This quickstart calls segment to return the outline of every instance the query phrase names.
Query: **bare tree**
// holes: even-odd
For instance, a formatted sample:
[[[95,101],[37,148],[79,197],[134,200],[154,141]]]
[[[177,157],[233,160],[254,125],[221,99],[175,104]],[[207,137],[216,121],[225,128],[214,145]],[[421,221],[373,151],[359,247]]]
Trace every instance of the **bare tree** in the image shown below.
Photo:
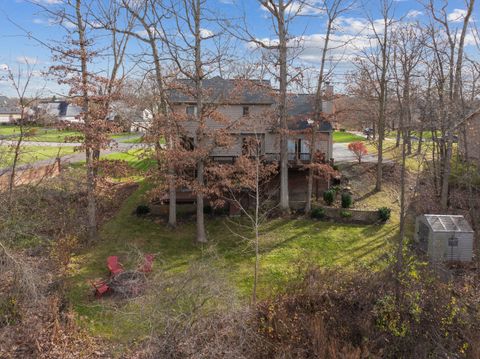
[[[172,1],[164,5],[164,9],[173,22],[173,29],[162,28],[164,39],[165,48],[179,75],[179,80],[176,84],[180,90],[195,100],[195,110],[188,120],[193,120],[195,128],[194,149],[193,153],[196,163],[196,181],[190,184],[196,195],[196,242],[203,243],[207,241],[204,216],[204,198],[207,191],[205,185],[205,168],[211,146],[209,138],[215,135],[207,132],[207,119],[218,119],[214,102],[207,100],[208,93],[203,85],[204,80],[212,73],[217,73],[222,61],[228,54],[228,42],[222,43],[222,36],[220,32],[216,33],[206,28],[209,24],[213,26],[217,20],[213,21],[214,16],[207,8],[207,0],[183,0],[176,2]],[[211,39],[216,45],[210,47],[205,43]]]
[[[313,153],[315,149],[316,133],[316,126],[319,126],[322,120],[323,112],[323,104],[325,76],[325,68],[327,60],[327,55],[330,49],[330,40],[332,33],[334,30],[334,24],[342,14],[350,8],[351,4],[345,0],[322,0],[321,9],[325,11],[326,17],[326,28],[324,41],[321,56],[319,73],[316,87],[314,109],[314,123],[312,127],[312,138],[310,146],[311,150],[310,166],[307,185],[307,194],[305,212],[309,213],[311,209],[314,170],[313,165],[314,158]],[[333,46],[336,48],[346,44],[337,44]]]
[[[267,220],[269,214],[274,208],[265,205],[269,197],[269,192],[265,188],[277,172],[277,163],[265,163],[263,159],[261,138],[256,132],[255,124],[251,124],[256,135],[251,137],[249,142],[244,143],[245,154],[238,158],[233,165],[227,164],[211,168],[209,175],[214,187],[213,191],[216,196],[218,205],[222,205],[226,202],[243,216],[237,221],[232,218],[227,222],[227,226],[232,234],[252,244],[254,249],[255,259],[253,274],[252,303],[255,304],[257,299],[257,288],[259,275],[261,227]],[[244,233],[246,229],[253,231],[253,239]],[[228,223],[233,223],[235,227],[228,225]]]
[[[453,28],[447,12],[448,2],[444,1],[439,5],[432,0],[430,0],[426,6],[431,20],[428,29],[429,38],[431,43],[432,59],[432,64],[435,68],[436,83],[439,109],[438,114],[442,139],[438,141],[440,156],[441,175],[440,200],[442,209],[446,209],[448,205],[453,144],[453,137],[459,123],[466,115],[462,100],[463,96],[462,81],[462,72],[464,60],[464,50],[466,38],[475,4],[475,0],[469,0],[465,2],[466,8],[460,28]]]
[[[7,70],[7,78],[15,92],[20,110],[20,118],[16,121],[19,128],[19,133],[15,140],[13,147],[13,156],[10,168],[10,175],[8,188],[9,202],[11,202],[16,179],[17,169],[22,151],[23,142],[28,131],[28,123],[29,117],[28,112],[37,99],[39,94],[29,94],[32,79],[35,73],[35,68],[34,64],[29,64],[28,60],[25,59],[25,67],[23,70],[20,66],[15,74],[9,66]]]
[[[111,26],[108,34],[111,46],[104,51],[112,51],[105,56],[113,58],[111,72],[107,74],[98,73],[93,69],[92,62],[104,56],[101,50],[101,45],[97,44],[93,32],[104,29],[95,25],[102,15],[111,21],[115,19],[119,8],[113,5],[109,7],[101,7],[103,13],[98,14],[98,5],[90,1],[76,0],[64,0],[56,3],[52,7],[36,3],[48,15],[66,32],[64,41],[48,42],[33,38],[51,50],[56,64],[51,67],[51,71],[58,79],[59,84],[70,86],[69,94],[70,100],[82,108],[81,118],[82,122],[71,127],[78,129],[84,136],[81,148],[85,151],[86,161],[86,174],[88,229],[88,237],[90,241],[98,240],[97,227],[96,191],[98,157],[101,149],[107,147],[110,141],[108,134],[115,130],[112,122],[107,120],[110,114],[110,105],[120,92],[122,80],[121,73],[128,40],[128,36],[120,35],[114,30],[115,26]]]
[[[172,123],[174,116],[168,116],[168,111],[164,70],[162,63],[162,44],[167,40],[161,33],[164,26],[165,12],[162,1],[155,1],[145,0],[141,1],[121,0],[122,6],[127,10],[127,16],[142,28],[142,31],[134,31],[130,29],[117,30],[125,33],[126,32],[141,43],[146,44],[149,50],[146,56],[150,59],[153,64],[153,77],[155,85],[152,94],[156,97],[155,101],[156,105],[151,108],[153,117],[151,125],[145,129],[148,133],[147,140],[153,142],[159,167],[162,168],[160,161],[163,149],[161,145],[161,140],[165,138],[167,145],[167,150],[174,151],[176,146],[175,135],[176,124]],[[168,182],[169,204],[169,215],[168,224],[172,227],[176,227],[176,192],[175,169],[172,162],[168,162],[168,175],[166,178]],[[150,67],[147,70],[147,77],[150,73]]]
[[[424,45],[424,37],[421,30],[418,26],[407,23],[396,27],[395,32],[392,38],[393,46],[393,58],[391,62],[392,75],[394,82],[394,87],[397,99],[399,123],[399,130],[402,144],[401,149],[402,156],[401,161],[400,192],[400,230],[399,241],[397,249],[397,268],[400,273],[403,267],[403,245],[405,234],[406,210],[406,190],[405,186],[406,180],[406,156],[411,153],[411,147],[410,136],[412,125],[412,114],[415,103],[412,99],[414,85],[414,79],[417,75],[418,68],[423,57]]]
[[[375,187],[376,191],[381,191],[382,187],[383,165],[383,144],[385,133],[386,112],[387,104],[388,80],[388,70],[391,52],[391,36],[393,24],[393,1],[389,0],[380,0],[380,6],[382,18],[381,28],[377,28],[374,19],[369,16],[369,22],[378,51],[375,57],[370,57],[374,62],[374,68],[375,78],[378,85],[377,91],[378,111],[378,119],[377,123],[378,127],[378,157],[377,166],[376,185]]]

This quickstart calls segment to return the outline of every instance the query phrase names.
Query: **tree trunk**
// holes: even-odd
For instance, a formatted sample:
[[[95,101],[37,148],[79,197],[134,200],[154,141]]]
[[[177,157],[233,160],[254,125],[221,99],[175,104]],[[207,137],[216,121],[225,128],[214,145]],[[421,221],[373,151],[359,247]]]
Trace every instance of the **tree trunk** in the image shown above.
[[[197,207],[196,211],[197,215],[196,222],[196,241],[200,243],[205,243],[207,242],[205,230],[204,215],[204,199],[203,195],[200,191],[196,196]],[[204,186],[204,160],[199,160],[197,167],[197,181],[200,188]]]
[[[17,141],[15,146],[14,155],[10,176],[9,183],[8,191],[9,195],[9,201],[11,204],[13,197],[13,189],[15,185],[15,182],[16,170],[19,159],[21,148],[22,143],[24,135],[23,122],[23,118],[21,119],[20,132],[20,136]],[[23,115],[23,109],[22,111],[22,117]]]
[[[92,135],[90,132],[89,123],[90,122],[89,109],[88,79],[87,60],[88,56],[87,51],[87,43],[85,37],[85,29],[81,12],[81,0],[77,0],[75,4],[77,26],[79,41],[79,45],[81,65],[81,76],[83,107],[83,119],[87,130],[85,133],[86,161],[87,173],[87,228],[89,240],[94,241],[98,239],[97,228],[95,187],[96,183],[95,176],[95,164],[94,157],[92,152],[94,147]]]
[[[422,150],[423,134],[423,126],[421,126],[420,130],[419,141],[417,147],[417,152],[416,150],[417,155],[420,155]]]
[[[282,211],[289,212],[289,204],[288,171],[288,136],[286,100],[287,96],[287,42],[285,24],[285,6],[283,0],[279,0],[278,5],[278,19],[279,47],[279,64],[280,68],[279,81],[280,93],[279,106],[280,128],[280,134],[281,138],[280,145],[280,207]]]
[[[322,56],[320,66],[320,71],[317,86],[314,110],[315,110],[314,117],[314,122],[312,126],[312,139],[310,149],[310,166],[307,185],[307,200],[305,210],[306,215],[311,212],[311,206],[313,187],[313,182],[314,168],[313,170],[315,148],[316,144],[316,126],[320,125],[323,108],[323,102],[322,93],[324,78],[324,70],[329,43],[330,35],[334,18],[329,17],[324,45],[322,51]]]
[[[195,3],[194,15],[195,19],[195,73],[196,97],[197,112],[196,117],[198,126],[197,133],[197,146],[200,150],[200,156],[204,156],[202,152],[204,144],[204,140],[205,120],[203,110],[203,87],[202,89],[203,74],[201,54],[201,29],[200,25],[201,19],[201,0],[196,0]],[[203,158],[200,158],[197,163],[197,179],[198,191],[196,196],[197,202],[197,208],[196,212],[197,216],[196,221],[196,242],[203,243],[207,242],[204,219],[204,204],[203,189],[205,185],[204,180],[204,169],[205,163]]]

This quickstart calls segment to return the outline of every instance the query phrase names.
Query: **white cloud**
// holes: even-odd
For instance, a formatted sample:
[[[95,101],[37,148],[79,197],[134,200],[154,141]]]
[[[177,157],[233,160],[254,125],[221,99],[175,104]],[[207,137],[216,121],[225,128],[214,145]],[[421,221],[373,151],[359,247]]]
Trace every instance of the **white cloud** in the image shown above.
[[[60,4],[64,1],[60,0],[31,0],[35,3],[49,5],[53,5]]]
[[[418,10],[411,10],[407,13],[406,17],[409,18],[415,18],[421,15],[423,15],[423,12]]]
[[[39,62],[37,58],[30,57],[26,56],[18,56],[16,59],[17,62],[21,64],[26,64],[31,65],[38,64]]]
[[[200,30],[200,37],[201,35],[202,39],[206,39],[210,38],[214,36],[214,33],[210,30],[202,28]]]
[[[220,3],[227,4],[234,4],[235,2],[235,0],[219,0]]]
[[[321,1],[315,1],[311,0],[302,4],[302,3],[297,1],[293,1],[287,9],[287,10],[290,14],[311,15],[320,15],[324,13],[324,12]]]
[[[305,0],[301,2],[299,1],[294,1],[287,7],[286,11],[291,15],[301,15],[305,16],[307,15],[314,16],[323,14],[324,12],[322,4],[322,1],[314,0]],[[268,12],[267,7],[266,9],[262,4],[261,9],[264,11]]]
[[[5,72],[9,70],[9,66],[6,64],[0,64],[0,71],[5,71]]]
[[[454,9],[453,12],[449,13],[447,17],[448,21],[455,22],[462,22],[467,12],[466,10],[462,9]]]
[[[372,46],[371,41],[366,36],[362,36],[349,34],[332,34],[330,36],[329,51],[327,57],[333,61],[344,61],[353,60],[358,55],[359,51],[363,50]],[[313,34],[311,35],[304,36],[300,39],[296,39],[302,44],[303,50],[299,56],[301,60],[312,63],[319,63],[321,60],[322,53],[324,46],[325,38],[325,34]]]
[[[158,39],[160,37],[163,37],[161,36],[165,34],[160,30],[154,29],[156,28],[152,26],[149,28],[150,32],[155,33]],[[143,29],[141,30],[136,31],[136,35],[137,34],[142,37],[147,38],[148,38],[148,34],[147,30]]]

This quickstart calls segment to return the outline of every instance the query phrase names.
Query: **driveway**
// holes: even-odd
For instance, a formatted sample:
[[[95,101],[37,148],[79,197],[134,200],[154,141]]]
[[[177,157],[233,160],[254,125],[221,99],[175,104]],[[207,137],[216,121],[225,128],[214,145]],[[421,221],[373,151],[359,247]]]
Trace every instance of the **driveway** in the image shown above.
[[[358,162],[357,158],[353,155],[351,151],[348,150],[348,143],[333,143],[333,157],[336,162]],[[367,154],[362,158],[362,162],[371,163],[377,163],[377,154]],[[384,158],[384,162],[390,162],[388,160],[386,161]]]

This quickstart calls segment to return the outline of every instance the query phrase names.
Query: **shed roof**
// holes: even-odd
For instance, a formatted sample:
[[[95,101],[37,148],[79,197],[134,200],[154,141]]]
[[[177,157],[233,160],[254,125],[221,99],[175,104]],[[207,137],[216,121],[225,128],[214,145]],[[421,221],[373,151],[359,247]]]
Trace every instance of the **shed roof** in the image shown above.
[[[434,232],[474,232],[467,220],[461,215],[448,215],[428,214],[424,214],[425,217],[429,225]]]

